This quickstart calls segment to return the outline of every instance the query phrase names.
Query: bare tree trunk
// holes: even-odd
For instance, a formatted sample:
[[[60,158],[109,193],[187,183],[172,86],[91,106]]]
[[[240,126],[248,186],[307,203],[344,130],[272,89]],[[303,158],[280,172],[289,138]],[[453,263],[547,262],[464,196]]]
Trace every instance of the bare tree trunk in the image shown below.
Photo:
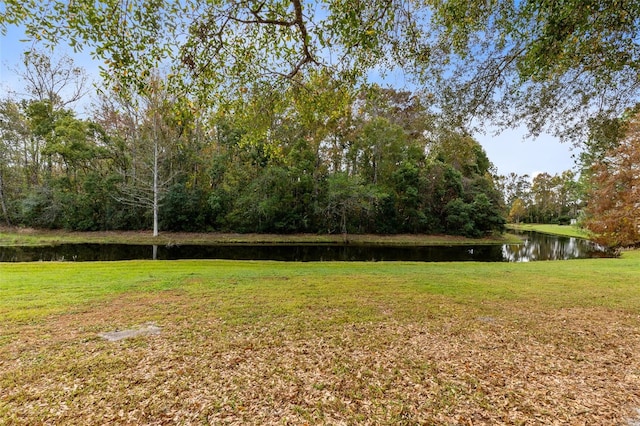
[[[153,235],[154,237],[158,236],[158,215],[159,211],[158,200],[159,196],[158,191],[159,191],[158,182],[158,144],[156,123],[154,123],[154,142],[153,175]]]

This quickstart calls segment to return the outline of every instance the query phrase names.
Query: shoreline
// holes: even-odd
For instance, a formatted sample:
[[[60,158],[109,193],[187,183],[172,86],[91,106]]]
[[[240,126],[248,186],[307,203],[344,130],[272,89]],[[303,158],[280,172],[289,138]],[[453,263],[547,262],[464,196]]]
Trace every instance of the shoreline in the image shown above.
[[[163,232],[154,238],[150,231],[93,231],[85,232],[58,230],[44,230],[28,228],[0,227],[0,246],[39,246],[81,243],[116,244],[181,245],[274,245],[296,244],[303,245],[341,245],[345,244],[360,245],[404,246],[474,245],[488,245],[517,244],[521,239],[510,233],[476,239],[447,235],[401,234],[389,235],[367,234],[349,234],[345,236],[341,234],[249,234],[210,232],[197,233],[183,232]]]

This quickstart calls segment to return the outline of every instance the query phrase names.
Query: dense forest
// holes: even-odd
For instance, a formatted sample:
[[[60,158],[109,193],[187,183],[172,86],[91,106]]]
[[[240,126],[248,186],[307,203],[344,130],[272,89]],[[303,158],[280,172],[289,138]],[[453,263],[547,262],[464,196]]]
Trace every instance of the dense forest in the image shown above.
[[[323,74],[314,75],[306,84],[281,92],[262,85],[247,90],[245,96],[224,109],[207,111],[202,106],[181,102],[163,90],[159,76],[149,97],[127,101],[112,93],[101,98],[90,119],[80,119],[66,104],[63,87],[46,87],[65,64],[51,63],[45,55],[32,56],[27,58],[28,75],[40,76],[30,80],[33,98],[18,101],[5,98],[0,104],[0,195],[3,222],[25,226],[79,230],[150,229],[157,208],[158,228],[169,231],[190,231],[374,233],[447,233],[475,237],[502,230],[505,222],[502,198],[491,174],[491,163],[477,140],[448,128],[425,107],[425,101],[417,94],[372,85],[352,95]]]

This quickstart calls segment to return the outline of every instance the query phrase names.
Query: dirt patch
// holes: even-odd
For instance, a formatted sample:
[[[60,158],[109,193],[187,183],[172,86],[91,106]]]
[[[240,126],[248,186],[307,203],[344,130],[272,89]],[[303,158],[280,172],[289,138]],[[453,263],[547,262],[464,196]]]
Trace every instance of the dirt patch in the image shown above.
[[[155,335],[160,334],[161,328],[152,323],[150,324],[145,324],[138,327],[129,329],[106,332],[100,333],[98,335],[106,340],[113,342],[129,338],[131,338],[143,335]]]

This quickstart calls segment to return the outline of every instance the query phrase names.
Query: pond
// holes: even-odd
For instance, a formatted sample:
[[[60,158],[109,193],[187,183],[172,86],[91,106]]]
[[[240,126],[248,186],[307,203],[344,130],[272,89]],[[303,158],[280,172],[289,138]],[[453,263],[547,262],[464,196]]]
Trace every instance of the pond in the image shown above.
[[[0,262],[61,261],[107,261],[145,259],[173,260],[178,259],[211,259],[301,261],[411,261],[434,262],[458,261],[507,262],[520,262],[546,260],[561,260],[607,256],[606,250],[586,240],[528,232],[521,234],[523,240],[521,244],[458,246],[391,246],[371,245],[325,244],[318,245],[308,244],[251,245],[247,244],[223,245],[176,245],[162,246],[119,244],[63,244],[54,246],[32,247],[23,246],[15,247],[0,247]]]

